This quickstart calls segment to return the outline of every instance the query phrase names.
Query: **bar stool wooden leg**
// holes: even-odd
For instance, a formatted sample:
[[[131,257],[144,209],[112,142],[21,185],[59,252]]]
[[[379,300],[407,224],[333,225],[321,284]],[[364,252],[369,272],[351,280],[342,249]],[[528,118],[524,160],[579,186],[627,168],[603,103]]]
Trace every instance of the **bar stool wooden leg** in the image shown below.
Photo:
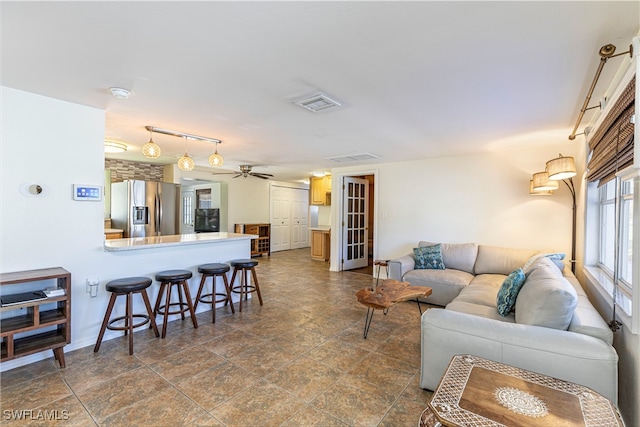
[[[96,344],[94,348],[94,352],[98,352],[105,332],[116,300],[117,296],[116,294],[112,293],[108,305],[98,338]]]
[[[146,290],[145,290],[140,291],[140,292],[148,314],[151,326],[151,327],[154,331],[156,337],[159,337],[159,333],[156,322],[155,321],[155,317],[153,311],[151,307],[150,301],[146,292]]]
[[[259,284],[256,272],[254,267],[251,267],[251,271],[255,289],[257,293],[259,299],[260,305],[263,305],[263,301],[261,295]]]
[[[125,327],[129,328],[125,331],[125,335],[129,332],[129,354],[133,356],[133,318],[132,297],[132,293],[126,293],[126,314]]]
[[[191,298],[189,287],[187,281],[185,280],[180,283],[183,287],[184,293],[187,300],[187,304],[191,317],[194,328],[198,328],[198,325],[193,304]],[[181,297],[180,295],[181,307],[182,305],[182,296],[180,293]],[[182,318],[185,319],[184,312],[182,314]]]

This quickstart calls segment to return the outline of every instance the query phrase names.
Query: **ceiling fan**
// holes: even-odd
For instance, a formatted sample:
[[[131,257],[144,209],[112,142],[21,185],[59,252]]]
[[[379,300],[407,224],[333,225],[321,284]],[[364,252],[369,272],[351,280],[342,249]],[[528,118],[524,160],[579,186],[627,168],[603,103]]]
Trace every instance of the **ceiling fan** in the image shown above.
[[[213,175],[224,174],[235,174],[234,179],[241,176],[245,178],[251,176],[263,179],[268,179],[274,175],[270,174],[256,172],[252,172],[252,165],[239,165],[239,172],[230,172],[224,173],[226,172],[215,173],[214,171]]]

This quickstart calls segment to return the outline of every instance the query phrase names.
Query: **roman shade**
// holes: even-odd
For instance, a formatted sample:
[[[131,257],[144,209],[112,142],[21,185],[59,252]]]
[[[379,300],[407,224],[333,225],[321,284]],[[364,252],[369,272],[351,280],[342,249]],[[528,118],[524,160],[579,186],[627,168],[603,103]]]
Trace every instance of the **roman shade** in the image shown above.
[[[622,93],[599,127],[589,141],[591,156],[587,167],[588,171],[587,178],[588,182],[597,182],[600,187],[614,178],[616,173],[634,163],[634,124],[630,121],[635,112],[635,75]]]

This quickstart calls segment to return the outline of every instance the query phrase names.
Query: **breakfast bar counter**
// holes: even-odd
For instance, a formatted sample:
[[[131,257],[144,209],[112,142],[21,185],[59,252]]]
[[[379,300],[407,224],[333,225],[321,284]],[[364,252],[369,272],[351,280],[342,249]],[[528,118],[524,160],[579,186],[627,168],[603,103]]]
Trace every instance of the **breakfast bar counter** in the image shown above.
[[[104,244],[105,251],[110,252],[118,252],[140,250],[145,249],[210,244],[216,244],[229,242],[256,239],[258,235],[221,232],[212,232],[210,233],[198,233],[174,235],[114,239],[106,240]]]

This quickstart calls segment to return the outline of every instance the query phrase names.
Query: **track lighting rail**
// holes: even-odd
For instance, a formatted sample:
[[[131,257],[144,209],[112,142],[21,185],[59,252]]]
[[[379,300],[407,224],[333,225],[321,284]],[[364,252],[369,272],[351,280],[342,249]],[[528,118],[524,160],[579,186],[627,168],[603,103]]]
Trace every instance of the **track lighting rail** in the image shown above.
[[[222,144],[222,141],[218,139],[202,136],[164,129],[152,126],[145,126],[145,129],[151,132],[186,138],[193,140],[203,141],[218,144]]]

